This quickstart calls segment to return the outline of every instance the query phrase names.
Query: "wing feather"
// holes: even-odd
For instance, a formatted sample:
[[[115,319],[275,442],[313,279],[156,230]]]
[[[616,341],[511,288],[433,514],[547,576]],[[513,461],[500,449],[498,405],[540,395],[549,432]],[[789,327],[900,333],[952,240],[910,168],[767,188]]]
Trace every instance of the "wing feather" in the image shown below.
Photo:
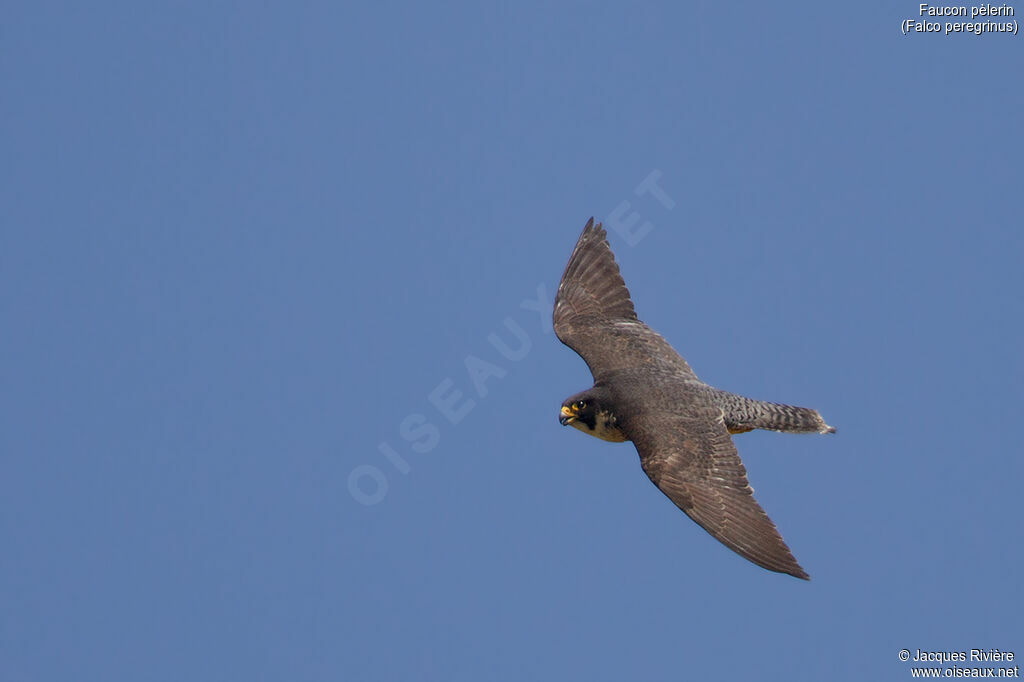
[[[659,335],[639,320],[602,226],[591,218],[579,238],[563,274],[555,300],[553,321],[556,334],[563,343],[573,349],[585,360],[597,381],[613,372],[626,369],[654,367],[673,375],[695,377],[685,360]]]
[[[809,579],[783,540],[775,525],[755,499],[747,478],[745,468],[728,433],[721,411],[708,404],[701,407],[698,403],[683,413],[666,414],[663,409],[651,408],[634,420],[627,432],[639,452],[643,469],[659,489],[692,519],[723,544],[750,561],[769,570],[785,573],[804,579]]]

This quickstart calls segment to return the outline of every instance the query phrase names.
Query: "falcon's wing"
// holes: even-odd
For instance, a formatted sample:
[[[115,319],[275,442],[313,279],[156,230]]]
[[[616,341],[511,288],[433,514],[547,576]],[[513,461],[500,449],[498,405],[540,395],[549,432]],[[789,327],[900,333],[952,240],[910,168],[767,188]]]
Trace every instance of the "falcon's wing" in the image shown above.
[[[688,401],[686,410],[667,412],[663,407],[649,406],[638,415],[628,432],[639,452],[643,469],[658,488],[692,519],[725,545],[745,558],[769,570],[790,574],[798,578],[809,579],[808,574],[801,568],[770,519],[754,498],[746,476],[746,472],[726,427],[721,410],[710,403]]]
[[[555,332],[560,340],[575,351],[585,360],[596,380],[614,370],[644,367],[656,367],[677,376],[695,377],[685,360],[658,334],[639,321],[602,226],[591,218],[585,227],[568,262],[556,295],[553,318]]]

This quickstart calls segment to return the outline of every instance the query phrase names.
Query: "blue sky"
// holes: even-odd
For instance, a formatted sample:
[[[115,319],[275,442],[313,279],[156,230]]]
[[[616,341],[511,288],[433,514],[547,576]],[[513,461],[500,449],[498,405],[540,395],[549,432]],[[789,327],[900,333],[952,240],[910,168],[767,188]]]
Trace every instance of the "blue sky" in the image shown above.
[[[917,3],[777,4],[644,4],[548,3],[354,6],[340,3],[17,4],[7,7],[0,46],[2,247],[0,251],[0,545],[0,677],[12,680],[130,680],[909,679],[898,650],[1004,649],[1023,655],[1020,432],[1022,364],[1022,39],[1005,35],[901,35]],[[589,216],[626,221],[641,239],[609,236],[641,318],[665,335],[708,383],[751,396],[817,407],[839,431],[831,437],[750,433],[736,438],[758,497],[813,580],[807,583],[753,567],[703,533],[649,483],[630,444],[609,445],[557,425],[560,401],[591,384],[586,365],[550,333],[550,299],[578,234]],[[455,424],[437,407],[438,395],[465,412]],[[636,191],[650,177],[665,196]]]

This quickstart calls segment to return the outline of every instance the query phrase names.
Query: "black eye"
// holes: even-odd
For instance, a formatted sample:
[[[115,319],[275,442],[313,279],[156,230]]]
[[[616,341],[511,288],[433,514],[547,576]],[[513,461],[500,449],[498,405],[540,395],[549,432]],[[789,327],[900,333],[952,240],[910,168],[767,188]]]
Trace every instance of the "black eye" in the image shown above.
[[[585,408],[586,406],[586,401],[582,400],[580,400],[575,403],[576,408],[581,410]]]

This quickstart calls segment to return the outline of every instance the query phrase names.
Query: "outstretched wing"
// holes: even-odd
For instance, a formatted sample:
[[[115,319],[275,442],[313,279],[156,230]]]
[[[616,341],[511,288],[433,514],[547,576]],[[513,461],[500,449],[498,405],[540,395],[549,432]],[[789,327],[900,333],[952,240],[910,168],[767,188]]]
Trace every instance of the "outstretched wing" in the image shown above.
[[[792,554],[773,523],[754,498],[742,463],[726,427],[721,409],[706,401],[686,399],[686,410],[666,409],[666,405],[648,405],[633,420],[627,433],[639,452],[643,469],[658,488],[691,518],[722,543],[745,558],[769,570],[786,573],[802,579],[809,579]]]
[[[585,359],[596,381],[616,369],[657,368],[676,376],[696,377],[687,363],[662,337],[638,320],[629,292],[619,271],[602,225],[591,218],[585,227],[568,262],[556,295],[553,317],[554,329],[559,339]]]

